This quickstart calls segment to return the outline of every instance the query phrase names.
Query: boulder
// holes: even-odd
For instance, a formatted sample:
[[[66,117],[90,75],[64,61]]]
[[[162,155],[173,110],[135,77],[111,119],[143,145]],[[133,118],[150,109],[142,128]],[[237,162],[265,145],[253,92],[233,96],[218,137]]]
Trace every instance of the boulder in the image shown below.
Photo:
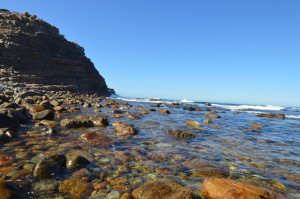
[[[233,180],[221,178],[209,178],[205,180],[204,179],[203,185],[201,189],[201,194],[206,197],[214,199],[222,199],[226,198],[235,199],[258,199],[256,198],[265,199],[275,199],[275,197],[270,193],[264,189],[254,186],[235,181]]]

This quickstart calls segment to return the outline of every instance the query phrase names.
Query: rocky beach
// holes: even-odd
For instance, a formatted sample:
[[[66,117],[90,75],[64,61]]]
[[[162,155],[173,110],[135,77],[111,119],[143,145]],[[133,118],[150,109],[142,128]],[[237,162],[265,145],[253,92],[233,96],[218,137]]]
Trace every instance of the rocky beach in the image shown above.
[[[121,98],[114,95],[114,90],[108,88],[104,79],[95,68],[93,64],[84,54],[84,49],[77,44],[66,40],[55,27],[28,13],[17,13],[1,9],[0,14],[0,193],[0,199],[19,198],[62,198],[153,199],[210,198],[214,199],[229,198],[300,198],[300,109],[291,107],[255,106],[174,100]]]

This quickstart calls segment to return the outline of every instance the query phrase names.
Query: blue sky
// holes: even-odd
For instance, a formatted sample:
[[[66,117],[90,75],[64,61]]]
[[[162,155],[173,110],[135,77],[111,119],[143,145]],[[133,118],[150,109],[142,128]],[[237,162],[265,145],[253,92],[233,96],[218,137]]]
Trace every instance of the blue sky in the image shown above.
[[[155,97],[175,99],[185,99],[205,101],[300,106],[300,0],[281,1],[275,0],[186,0],[129,0],[125,1],[107,0],[42,0],[1,0],[0,7],[20,12],[27,11],[58,27],[68,40],[76,42],[85,48],[86,54],[94,63],[96,67],[104,77],[109,87],[114,88],[119,95],[131,97]]]

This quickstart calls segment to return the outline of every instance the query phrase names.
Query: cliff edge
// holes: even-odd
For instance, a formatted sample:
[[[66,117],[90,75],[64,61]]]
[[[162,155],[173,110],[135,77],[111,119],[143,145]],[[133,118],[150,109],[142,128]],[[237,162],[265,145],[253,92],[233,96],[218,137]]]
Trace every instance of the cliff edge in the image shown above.
[[[26,13],[11,12],[4,9],[0,9],[0,72],[1,84],[5,84],[12,86],[25,87],[29,85],[42,88],[63,89],[70,90],[81,93],[96,93],[103,96],[108,96],[114,91],[108,88],[104,79],[96,69],[90,59],[85,56],[84,49],[76,43],[67,41],[57,28],[42,20],[33,15]]]

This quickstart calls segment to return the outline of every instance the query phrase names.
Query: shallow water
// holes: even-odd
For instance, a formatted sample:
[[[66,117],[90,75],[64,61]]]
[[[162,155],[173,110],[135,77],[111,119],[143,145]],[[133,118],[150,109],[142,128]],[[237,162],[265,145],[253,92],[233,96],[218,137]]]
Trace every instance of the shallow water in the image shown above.
[[[79,151],[93,162],[88,168],[92,171],[99,172],[99,168],[105,173],[107,180],[104,188],[108,193],[114,190],[132,190],[146,181],[158,179],[173,179],[195,190],[199,190],[203,179],[209,177],[223,177],[230,178],[262,187],[277,193],[279,197],[295,198],[299,197],[300,183],[300,119],[290,118],[283,120],[268,118],[256,117],[255,112],[262,112],[283,113],[287,115],[300,115],[299,109],[285,108],[267,108],[243,107],[239,109],[232,105],[215,105],[208,107],[201,103],[182,103],[174,108],[169,104],[173,101],[164,101],[165,105],[159,108],[150,106],[155,102],[148,100],[130,100],[126,101],[119,99],[115,101],[126,102],[132,105],[132,108],[120,107],[123,111],[133,113],[141,113],[139,107],[161,109],[168,109],[172,114],[165,115],[152,111],[138,119],[130,119],[125,113],[122,118],[114,118],[110,108],[102,108],[100,114],[108,115],[110,123],[114,122],[131,123],[140,131],[137,135],[130,137],[118,137],[114,132],[112,125],[105,128],[96,127],[87,129],[58,129],[59,134],[55,136],[46,136],[39,133],[24,134],[19,137],[20,143],[16,142],[5,144],[0,150],[1,154],[14,154],[21,151],[26,152],[25,157],[16,158],[11,165],[21,168],[33,157],[40,154],[62,154]],[[113,144],[108,147],[96,147],[78,140],[79,134],[91,131],[99,132],[113,139]],[[194,134],[196,138],[186,139],[174,138],[165,132],[170,129],[185,130]],[[210,110],[216,110],[221,119],[213,119],[213,124],[204,124],[205,114]],[[257,123],[265,126],[260,133],[250,132],[244,132],[243,129],[248,128],[250,123]],[[81,108],[80,115],[96,115],[95,108]],[[201,124],[201,130],[188,127],[186,123],[189,120],[195,120]],[[24,131],[41,131],[41,127],[32,127],[28,125],[23,127]],[[183,110],[183,107],[201,107],[202,111],[193,111]],[[66,172],[56,177],[60,180],[66,179],[71,173]],[[38,197],[31,194],[30,188],[28,188],[29,196],[33,198]],[[121,183],[113,181],[125,178]],[[23,181],[35,182],[30,178]]]

